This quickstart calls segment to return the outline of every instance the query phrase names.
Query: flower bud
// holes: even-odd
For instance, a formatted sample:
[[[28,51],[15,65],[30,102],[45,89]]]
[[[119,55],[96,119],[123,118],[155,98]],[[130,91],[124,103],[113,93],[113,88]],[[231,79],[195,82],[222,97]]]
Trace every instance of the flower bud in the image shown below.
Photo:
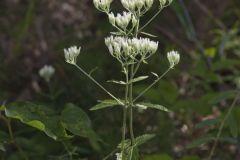
[[[94,6],[99,10],[103,12],[109,13],[110,9],[110,6],[112,2],[112,0],[93,0]]]
[[[55,69],[50,65],[45,65],[44,67],[39,70],[39,75],[47,82],[49,82],[51,78],[55,72]]]
[[[77,46],[73,46],[67,49],[64,49],[65,58],[66,62],[74,65],[76,64],[76,60],[78,55],[80,54],[81,48],[82,47],[77,48]]]
[[[167,57],[170,64],[170,68],[172,68],[179,63],[180,59],[180,56],[178,52],[176,51],[171,51],[167,53]]]
[[[113,13],[109,13],[111,14],[108,14],[109,21],[114,27],[115,23],[115,17]]]
[[[153,3],[153,0],[145,0],[146,6],[148,9],[152,7]]]
[[[159,0],[160,2],[160,7],[164,7],[166,5],[167,1],[168,0]]]

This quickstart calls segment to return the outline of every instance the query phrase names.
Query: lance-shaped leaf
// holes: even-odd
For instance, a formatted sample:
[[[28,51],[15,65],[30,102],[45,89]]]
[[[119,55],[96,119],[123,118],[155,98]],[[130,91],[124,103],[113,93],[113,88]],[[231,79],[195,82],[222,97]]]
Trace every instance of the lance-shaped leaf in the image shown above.
[[[141,136],[140,136],[135,139],[135,146],[139,146],[154,138],[156,136],[153,134],[145,134]]]
[[[92,111],[103,109],[107,108],[122,105],[120,103],[115,100],[105,100],[101,101],[98,102],[101,102],[90,109]]]
[[[150,76],[141,76],[136,78],[135,78],[129,81],[129,84],[132,83],[138,82],[144,80],[148,78]]]
[[[197,128],[197,129],[211,126],[218,124],[220,121],[218,118],[213,118],[215,119],[208,119],[201,122],[197,124],[196,124],[195,128]]]
[[[170,112],[170,110],[165,107],[161,105],[148,103],[139,103],[137,104],[136,105],[136,106],[141,108],[144,109],[150,108],[159,110],[167,112]]]

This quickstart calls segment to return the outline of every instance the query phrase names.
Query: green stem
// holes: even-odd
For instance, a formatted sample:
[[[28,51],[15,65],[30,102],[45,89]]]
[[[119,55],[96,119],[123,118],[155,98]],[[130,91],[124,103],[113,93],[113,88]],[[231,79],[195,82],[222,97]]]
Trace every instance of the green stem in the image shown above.
[[[137,96],[133,101],[133,104],[135,102],[142,96],[150,89],[164,77],[171,69],[172,68],[169,68],[159,77],[150,85]]]
[[[124,160],[124,143],[126,136],[127,116],[128,99],[129,86],[128,81],[129,83],[128,69],[128,65],[126,68],[126,74],[125,72],[126,76],[126,80],[125,95],[125,106],[123,106],[123,121],[122,136],[122,140],[121,149],[123,158]]]
[[[130,103],[129,118],[129,125],[131,140],[131,144],[134,145],[135,137],[134,138],[133,125],[133,83],[130,83],[130,88],[129,93]],[[131,81],[134,77],[133,76],[134,68],[134,64],[132,64],[131,67]]]
[[[144,25],[138,30],[138,34],[140,32],[145,28],[158,16],[162,10],[162,8],[160,8],[156,14]]]
[[[235,106],[238,101],[240,97],[240,91],[239,91],[236,96],[232,103],[230,108],[229,109],[222,122],[221,123],[221,124],[218,131],[217,136],[215,140],[212,148],[209,155],[208,160],[211,160],[212,156],[214,155],[216,148],[218,144],[218,142],[222,133],[226,120],[227,120]]]
[[[10,137],[10,138],[12,142],[16,147],[22,156],[25,160],[28,160],[28,158],[21,147],[19,146],[14,137],[11,124],[11,120],[6,118],[5,121],[6,122]]]
[[[104,91],[111,97],[115,100],[121,105],[124,105],[124,103],[122,102],[112,94],[99,83],[90,75],[86,72],[79,66],[76,64],[73,65],[75,66],[85,75],[91,80]]]

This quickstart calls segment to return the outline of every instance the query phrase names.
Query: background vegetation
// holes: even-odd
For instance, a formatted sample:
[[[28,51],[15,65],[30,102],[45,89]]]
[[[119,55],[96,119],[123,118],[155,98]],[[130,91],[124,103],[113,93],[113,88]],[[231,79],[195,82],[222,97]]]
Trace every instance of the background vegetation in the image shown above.
[[[31,101],[45,106],[46,115],[56,111],[62,114],[70,113],[69,109],[62,112],[66,103],[70,102],[78,106],[87,113],[92,122],[87,121],[97,135],[88,134],[65,141],[56,141],[34,128],[24,124],[17,120],[6,118],[2,109],[0,118],[0,160],[13,160],[30,159],[38,160],[55,159],[59,160],[68,159],[81,159],[98,160],[110,153],[120,140],[121,111],[116,108],[97,112],[90,112],[89,109],[96,104],[97,100],[109,97],[72,66],[65,64],[64,60],[63,49],[72,45],[83,46],[82,52],[78,60],[79,64],[89,71],[94,69],[93,76],[116,95],[121,97],[121,89],[106,82],[109,78],[116,79],[121,78],[121,74],[117,72],[120,68],[107,51],[103,40],[111,29],[105,16],[97,11],[90,0],[0,0],[0,104],[7,104],[18,101]],[[173,48],[181,52],[181,64],[145,95],[142,99],[166,106],[173,112],[169,114],[151,111],[139,111],[139,114],[134,116],[134,125],[136,129],[136,136],[146,132],[151,133],[156,132],[157,136],[141,148],[142,160],[201,160],[208,157],[216,139],[219,127],[224,122],[223,128],[213,159],[220,160],[227,160],[240,159],[240,112],[237,94],[236,78],[240,76],[240,0],[175,0],[173,4],[162,12],[158,18],[152,23],[149,32],[160,37],[154,39],[160,42],[159,51],[140,72],[144,73],[153,71],[161,74],[168,66],[165,53]],[[55,66],[56,72],[49,86],[37,73],[46,63]],[[139,83],[136,87],[136,94],[146,87],[146,83]],[[38,106],[34,106],[28,111],[34,113]],[[146,14],[146,20],[155,12]],[[26,121],[33,117],[26,117],[21,121]],[[46,123],[54,121],[46,119]],[[115,0],[114,4],[120,2]],[[48,124],[52,126],[57,124]]]

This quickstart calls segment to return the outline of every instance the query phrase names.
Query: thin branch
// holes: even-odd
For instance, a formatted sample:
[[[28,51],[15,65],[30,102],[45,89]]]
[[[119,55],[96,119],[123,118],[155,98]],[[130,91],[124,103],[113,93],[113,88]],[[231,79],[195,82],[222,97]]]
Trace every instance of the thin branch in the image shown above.
[[[227,120],[231,113],[238,101],[240,97],[240,91],[239,91],[236,96],[231,105],[231,106],[228,111],[226,115],[221,123],[221,124],[218,131],[216,139],[215,138],[214,143],[209,155],[208,160],[212,160],[211,159],[215,152],[216,148],[218,144],[218,142],[222,133],[226,120]]]
[[[124,103],[122,102],[112,94],[106,89],[98,82],[90,75],[86,72],[79,66],[76,64],[73,65],[75,66],[85,75],[91,80],[104,91],[111,97],[119,103],[120,105],[124,105]]]
[[[171,69],[172,68],[169,68],[158,78],[150,85],[137,96],[133,101],[133,104],[135,102],[142,96],[150,89],[164,77]]]

